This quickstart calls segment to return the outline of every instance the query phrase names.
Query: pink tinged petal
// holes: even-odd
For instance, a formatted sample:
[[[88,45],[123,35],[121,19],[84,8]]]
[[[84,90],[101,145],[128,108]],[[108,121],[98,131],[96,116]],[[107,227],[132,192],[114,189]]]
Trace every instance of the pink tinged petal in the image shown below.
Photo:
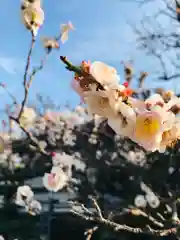
[[[68,24],[70,30],[75,30],[75,28],[72,23],[73,22],[69,21]]]
[[[135,111],[135,112],[140,113],[140,112],[144,112],[145,108],[146,110],[146,105],[144,101],[130,97],[129,96],[129,101],[132,107]]]
[[[52,173],[48,175],[48,181],[50,185],[55,183],[55,174]]]
[[[71,86],[74,91],[80,96],[82,104],[83,103],[84,103],[83,91],[78,82],[76,81],[78,80],[73,79],[71,83]]]
[[[145,102],[147,104],[151,104],[152,106],[158,104],[158,103],[163,105],[164,103],[164,101],[161,95],[159,94],[154,94],[148,98]]]
[[[92,75],[100,84],[115,87],[117,87],[119,83],[120,78],[119,77],[117,74],[117,73],[116,69],[112,67],[105,64],[105,63],[98,61],[96,61],[92,63],[90,68],[90,72]]]
[[[157,150],[159,150],[161,139],[162,141],[162,135],[161,133],[157,135],[155,136],[157,137],[152,138],[151,141],[139,142],[139,146],[140,144],[145,150],[153,152]]]
[[[165,106],[166,111],[167,111],[173,107],[173,106],[178,105],[179,107],[180,103],[180,98],[176,96],[173,96],[171,99]]]

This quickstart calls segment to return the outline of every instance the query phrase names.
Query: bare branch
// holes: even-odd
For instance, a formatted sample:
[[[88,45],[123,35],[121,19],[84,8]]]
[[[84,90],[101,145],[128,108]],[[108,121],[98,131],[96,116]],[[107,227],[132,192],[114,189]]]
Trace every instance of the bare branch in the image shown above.
[[[112,230],[113,231],[118,232],[125,231],[130,232],[136,234],[141,234],[157,236],[166,236],[175,235],[177,232],[180,226],[178,226],[161,230],[152,229],[150,226],[146,226],[146,228],[137,228],[131,227],[127,225],[123,224],[119,224],[115,222],[105,218],[102,215],[102,213],[98,204],[96,200],[92,198],[92,201],[94,206],[96,210],[96,215],[93,211],[89,217],[89,210],[84,210],[84,212],[78,211],[74,209],[71,210],[71,212],[75,215],[80,217],[88,221],[90,221],[100,225],[102,225]],[[158,223],[153,219],[155,218],[150,218],[154,223]],[[148,216],[146,214],[140,213],[143,214],[144,216]]]
[[[31,142],[33,144],[34,144],[38,151],[44,155],[49,156],[50,154],[45,151],[40,145],[38,141],[31,133],[27,131],[23,125],[21,124],[20,120],[11,116],[10,115],[10,119],[16,122],[24,133],[25,133]]]
[[[32,34],[31,42],[27,58],[25,70],[24,75],[23,81],[24,91],[24,98],[22,102],[20,111],[18,117],[18,119],[20,119],[24,109],[24,107],[26,103],[28,95],[27,77],[28,72],[30,65],[31,57],[34,46],[36,39],[34,35]]]

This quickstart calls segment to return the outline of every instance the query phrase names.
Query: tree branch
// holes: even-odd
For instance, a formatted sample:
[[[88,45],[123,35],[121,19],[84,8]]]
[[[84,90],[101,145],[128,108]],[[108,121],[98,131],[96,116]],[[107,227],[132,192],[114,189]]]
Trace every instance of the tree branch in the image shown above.
[[[174,227],[161,230],[152,229],[149,225],[144,228],[137,228],[131,227],[127,225],[123,224],[119,224],[115,222],[105,218],[103,216],[99,206],[96,200],[92,198],[92,202],[96,211],[96,213],[93,212],[89,213],[90,212],[88,208],[86,211],[85,207],[79,211],[74,208],[75,209],[72,208],[71,212],[75,215],[80,217],[88,221],[95,222],[93,223],[99,224],[108,228],[112,230],[113,231],[118,232],[125,231],[136,234],[141,234],[157,236],[166,236],[175,235],[177,232],[180,226],[176,226]],[[154,222],[154,219],[150,219],[153,220]]]

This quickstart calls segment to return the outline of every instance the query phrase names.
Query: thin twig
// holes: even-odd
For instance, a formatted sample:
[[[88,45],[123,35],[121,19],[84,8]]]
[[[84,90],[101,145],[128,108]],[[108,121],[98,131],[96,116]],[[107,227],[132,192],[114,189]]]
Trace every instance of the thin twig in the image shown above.
[[[34,35],[32,34],[31,42],[27,58],[25,70],[24,75],[23,81],[24,91],[24,98],[22,102],[20,111],[18,117],[18,119],[20,119],[24,109],[24,107],[26,103],[28,95],[27,77],[29,68],[30,66],[31,57],[35,42],[36,39]]]
[[[104,218],[101,210],[97,202],[94,198],[91,198],[91,199],[96,210],[99,217],[102,219]]]
[[[18,124],[20,128],[27,136],[30,141],[35,145],[39,152],[43,154],[44,155],[49,156],[49,153],[44,150],[40,145],[38,140],[29,132],[25,129],[25,127],[21,124],[20,120],[11,116],[10,115],[10,119],[14,121]]]
[[[87,215],[87,211],[84,211],[84,213],[78,212],[77,210],[73,209],[71,211],[74,215],[78,216],[88,221],[91,221],[97,224],[100,224],[116,232],[126,231],[129,232],[136,234],[143,234],[157,236],[167,236],[176,234],[180,226],[178,226],[171,228],[159,230],[153,229],[149,226],[147,226],[144,228],[137,228],[131,227],[127,225],[123,224],[119,224],[115,222],[105,218],[103,216],[99,206],[95,199],[92,198],[92,201],[97,212],[97,215],[96,215],[92,212],[93,213],[89,216]]]
[[[66,69],[69,69],[67,70],[72,71],[80,75],[82,75],[82,70],[78,67],[74,66],[70,61],[68,61],[67,57],[63,56],[60,56],[60,60],[66,65]]]
[[[162,228],[164,225],[164,224],[160,222],[150,215],[143,211],[137,208],[138,209],[127,209],[127,213],[128,212],[133,215],[136,216],[142,216],[150,221],[157,226]]]
[[[92,228],[87,230],[85,233],[86,237],[86,240],[91,240],[92,236],[95,231],[97,231],[98,227],[99,226],[96,226]]]

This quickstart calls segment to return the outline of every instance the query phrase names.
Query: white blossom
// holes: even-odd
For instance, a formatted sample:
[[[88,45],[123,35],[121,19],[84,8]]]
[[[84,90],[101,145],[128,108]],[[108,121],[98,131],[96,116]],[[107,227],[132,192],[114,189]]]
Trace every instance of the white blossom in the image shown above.
[[[145,195],[145,197],[151,208],[155,208],[159,207],[160,203],[160,201],[157,196],[153,193],[149,193]]]
[[[54,166],[51,171],[50,173],[45,173],[43,179],[43,184],[48,191],[51,191],[56,192],[60,190],[67,185],[68,179],[69,179],[68,177],[61,168],[62,167],[56,166]]]
[[[34,194],[30,187],[26,185],[18,187],[16,195],[16,198],[15,203],[18,205],[23,207],[29,202],[33,199],[34,195]]]
[[[42,210],[42,207],[40,202],[34,199],[28,203],[25,209],[26,209],[26,210],[30,215],[34,216],[40,214]]]
[[[134,200],[134,203],[136,207],[143,207],[141,208],[146,207],[147,203],[146,199],[145,199],[144,195],[137,195]]]

